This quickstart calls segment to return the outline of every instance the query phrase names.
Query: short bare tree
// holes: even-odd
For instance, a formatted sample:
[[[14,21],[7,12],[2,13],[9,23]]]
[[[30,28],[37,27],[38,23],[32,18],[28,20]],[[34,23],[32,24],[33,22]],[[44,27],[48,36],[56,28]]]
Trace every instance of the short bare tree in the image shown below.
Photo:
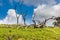
[[[53,19],[53,16],[50,18],[45,19],[43,22],[40,23],[39,21],[40,28],[43,28],[46,24],[46,23],[48,20]]]
[[[35,29],[36,27],[37,29],[35,17],[35,12],[32,18],[32,22],[35,24],[33,24]]]

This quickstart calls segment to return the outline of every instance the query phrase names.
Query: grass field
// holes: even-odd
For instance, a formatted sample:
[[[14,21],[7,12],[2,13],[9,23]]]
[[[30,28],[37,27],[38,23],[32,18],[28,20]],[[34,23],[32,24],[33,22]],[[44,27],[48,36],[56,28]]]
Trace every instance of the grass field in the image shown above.
[[[13,40],[60,40],[60,28],[41,28],[43,29],[39,28],[34,28],[36,29],[32,28],[26,28],[28,29],[20,28],[19,30],[15,28],[0,28],[0,40],[8,40],[8,38],[11,38]],[[10,31],[10,32],[9,33],[9,31]]]

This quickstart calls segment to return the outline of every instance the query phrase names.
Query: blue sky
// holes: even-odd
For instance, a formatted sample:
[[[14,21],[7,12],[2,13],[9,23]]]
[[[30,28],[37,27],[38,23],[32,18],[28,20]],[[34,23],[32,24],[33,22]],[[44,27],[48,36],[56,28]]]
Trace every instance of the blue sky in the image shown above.
[[[18,12],[20,12],[20,11],[18,3],[15,2],[12,4],[9,3],[9,0],[1,0],[2,4],[2,6],[0,6],[0,19],[4,19],[5,16],[6,18],[7,12],[9,9],[14,9],[15,5],[17,5],[17,10],[15,10],[19,13],[17,14],[22,14]],[[27,10],[28,12],[27,13],[28,15],[32,15],[34,7],[32,6],[28,6],[24,4],[22,6],[23,12]]]
[[[0,0],[1,4],[2,3],[0,7],[0,20],[2,20],[8,15],[7,12],[9,9],[14,9],[15,7],[15,5],[17,5],[16,7],[16,11],[19,15],[23,15],[19,12],[21,12],[19,4],[21,2],[16,2],[12,0],[10,0],[14,2],[12,3],[11,4],[9,0]],[[33,5],[29,6],[28,6],[25,4],[23,4],[22,7],[22,12],[25,12],[22,14],[27,14],[26,19],[29,23],[32,18],[34,6]],[[27,12],[26,13],[26,11],[27,11]]]
[[[22,11],[24,14],[27,14],[27,16],[26,16],[26,22],[27,24],[30,24],[32,19],[32,15],[33,15],[33,13],[39,14],[40,16],[39,20],[41,19],[42,20],[43,18],[48,18],[48,17],[51,17],[52,15],[55,16],[56,12],[54,9],[53,12],[55,12],[54,14],[52,14],[52,11],[51,11],[53,7],[55,7],[56,6],[56,10],[58,9],[58,12],[57,13],[58,15],[57,16],[59,16],[60,14],[59,14],[59,8],[57,8],[58,6],[60,6],[60,0],[23,0],[24,1],[22,6]],[[16,6],[18,8],[16,9],[17,14],[22,15],[21,12],[19,4],[20,4],[21,0],[0,0],[0,19],[2,24],[3,23],[2,20],[5,20],[6,17],[7,17],[8,14],[7,12],[8,12],[8,10],[10,10],[10,9],[14,9],[15,5],[18,5]],[[41,12],[39,11],[40,10],[42,11],[46,9],[46,10],[49,10],[51,13],[49,13],[47,11]],[[45,16],[42,18],[42,16]],[[48,13],[47,15],[46,13]],[[51,25],[48,23],[49,25]],[[38,15],[35,15],[38,16]],[[51,8],[49,9],[49,8]],[[28,11],[26,12],[26,11]],[[48,15],[50,15],[48,16]],[[46,12],[46,13],[45,12]],[[39,14],[40,13],[40,14]],[[42,14],[41,14],[42,13]],[[50,22],[50,21],[49,21]]]

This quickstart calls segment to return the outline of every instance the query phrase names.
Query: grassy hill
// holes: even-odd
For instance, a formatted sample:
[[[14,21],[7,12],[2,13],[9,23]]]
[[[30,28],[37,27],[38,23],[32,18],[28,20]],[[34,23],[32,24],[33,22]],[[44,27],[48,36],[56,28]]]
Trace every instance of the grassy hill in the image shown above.
[[[28,29],[23,28],[20,28],[19,30],[15,28],[0,28],[0,40],[8,40],[8,38],[11,38],[13,40],[60,40],[60,28],[41,28],[43,29],[39,28],[34,28],[36,29],[32,28],[26,28]]]

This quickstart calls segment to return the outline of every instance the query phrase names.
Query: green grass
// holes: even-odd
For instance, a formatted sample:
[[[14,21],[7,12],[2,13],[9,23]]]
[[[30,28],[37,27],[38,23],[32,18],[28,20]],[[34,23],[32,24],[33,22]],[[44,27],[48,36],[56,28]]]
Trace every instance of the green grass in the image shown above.
[[[12,38],[14,40],[18,40],[20,38],[24,40],[60,40],[60,28],[41,28],[43,29],[39,28],[34,28],[36,29],[32,28],[26,28],[28,29],[20,28],[19,30],[16,28],[0,28],[0,40],[8,40],[8,36]],[[9,30],[11,30],[10,34],[9,31]]]

